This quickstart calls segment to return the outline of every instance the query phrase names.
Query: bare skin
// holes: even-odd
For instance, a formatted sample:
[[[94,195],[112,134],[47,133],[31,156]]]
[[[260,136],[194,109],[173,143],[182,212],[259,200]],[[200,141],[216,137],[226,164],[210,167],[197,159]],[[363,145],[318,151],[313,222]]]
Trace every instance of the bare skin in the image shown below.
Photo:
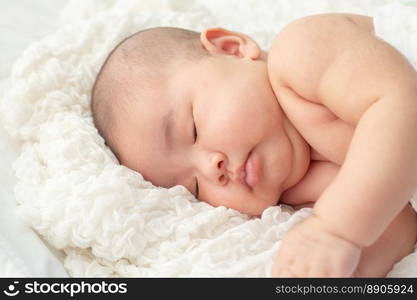
[[[417,221],[416,214],[410,205],[407,205],[388,227],[375,243],[363,249],[359,258],[358,254],[354,247],[351,254],[354,259],[358,260],[357,266],[353,273],[354,277],[384,277],[392,268],[394,264],[413,251],[414,246],[416,242],[417,230]],[[297,209],[305,207],[313,207],[315,203],[323,191],[333,180],[341,168],[336,164],[326,160],[321,156],[313,153],[314,158],[319,158],[322,160],[313,160],[310,165],[309,171],[299,183],[282,194],[281,201],[292,206]],[[315,239],[311,240],[311,236],[304,236],[302,244],[308,249],[310,249],[309,241],[315,242]],[[290,271],[286,274],[280,274],[283,276],[294,277],[295,275]],[[278,267],[280,262],[276,262],[274,268]],[[312,226],[310,222],[304,225]],[[327,239],[335,238],[331,235]],[[274,276],[276,271],[277,272],[275,268],[273,271]],[[309,277],[309,274],[304,275]],[[350,247],[343,244],[343,246]]]
[[[411,252],[416,241],[416,215],[407,204],[417,186],[417,135],[417,73],[398,51],[374,36],[371,18],[355,15],[329,14],[307,17],[291,23],[277,35],[268,53],[263,52],[249,36],[219,28],[211,28],[201,33],[200,41],[211,57],[196,64],[182,61],[171,70],[172,75],[164,81],[164,88],[155,87],[144,94],[134,72],[120,72],[126,85],[122,89],[121,97],[134,97],[137,104],[130,107],[115,131],[121,163],[141,173],[154,184],[166,187],[181,184],[201,200],[215,206],[226,206],[250,215],[261,215],[264,210],[280,201],[298,207],[309,205],[313,207],[313,216],[293,228],[283,239],[272,272],[273,276],[307,277],[384,276],[398,260]],[[252,154],[259,167],[257,178],[250,185],[242,179],[242,168]],[[171,126],[162,126],[170,120]]]
[[[312,203],[314,215],[298,225],[286,235],[279,250],[273,269],[274,276],[299,277],[384,276],[392,268],[393,264],[412,251],[416,241],[417,225],[415,212],[407,203],[416,187],[416,162],[417,138],[413,132],[416,127],[417,99],[417,75],[415,71],[398,51],[374,36],[371,18],[362,16],[339,14],[308,17],[295,22],[280,33],[271,47],[269,66],[271,83],[281,105],[291,121],[311,146],[313,158],[317,158],[302,181],[282,194],[282,201],[294,205]],[[299,69],[287,67],[297,62]]]

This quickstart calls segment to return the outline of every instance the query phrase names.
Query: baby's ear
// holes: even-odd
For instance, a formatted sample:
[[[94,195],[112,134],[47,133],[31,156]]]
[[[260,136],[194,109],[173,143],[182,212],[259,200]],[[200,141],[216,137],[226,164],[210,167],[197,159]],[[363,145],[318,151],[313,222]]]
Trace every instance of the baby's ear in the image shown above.
[[[232,55],[236,56],[240,58],[246,58],[250,59],[255,60],[259,58],[261,53],[261,49],[253,39],[246,35],[238,32],[229,31],[225,29],[221,28],[211,28],[202,32],[200,36],[200,40],[205,49],[212,55]]]

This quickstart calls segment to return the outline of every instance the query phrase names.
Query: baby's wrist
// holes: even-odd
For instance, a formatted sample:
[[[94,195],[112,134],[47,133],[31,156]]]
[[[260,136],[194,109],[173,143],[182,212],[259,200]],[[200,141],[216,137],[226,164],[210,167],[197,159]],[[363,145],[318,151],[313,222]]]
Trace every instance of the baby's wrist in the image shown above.
[[[313,213],[312,217],[321,229],[325,231],[335,237],[339,239],[341,239],[355,247],[359,249],[361,249],[365,246],[359,242],[347,237],[346,236],[345,232],[340,232],[330,224],[318,216],[314,214]]]

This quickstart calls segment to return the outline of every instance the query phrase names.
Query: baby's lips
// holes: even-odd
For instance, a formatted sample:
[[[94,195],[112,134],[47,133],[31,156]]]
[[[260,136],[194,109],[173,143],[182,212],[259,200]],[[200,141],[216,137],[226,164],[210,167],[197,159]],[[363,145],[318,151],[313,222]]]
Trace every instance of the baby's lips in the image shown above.
[[[260,179],[260,161],[259,157],[256,153],[252,152],[251,153],[245,165],[245,174],[246,172],[245,180],[248,185],[253,188],[259,181]]]

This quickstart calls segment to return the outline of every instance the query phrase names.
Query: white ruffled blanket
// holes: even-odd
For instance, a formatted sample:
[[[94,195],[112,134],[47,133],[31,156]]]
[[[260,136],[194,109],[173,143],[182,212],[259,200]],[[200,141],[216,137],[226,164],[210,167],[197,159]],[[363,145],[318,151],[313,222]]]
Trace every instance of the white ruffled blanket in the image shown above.
[[[209,26],[220,26],[244,32],[252,36],[267,50],[270,39],[289,21],[307,14],[329,11],[346,11],[371,14],[382,1],[291,1],[149,1],[83,1],[71,1],[62,14],[63,27],[54,34],[32,45],[13,67],[11,87],[1,103],[1,113],[6,130],[23,144],[14,168],[18,179],[15,189],[20,215],[39,233],[56,248],[65,250],[65,266],[71,276],[217,276],[260,277],[269,276],[273,258],[283,234],[295,224],[310,214],[310,209],[303,209],[294,213],[289,207],[273,207],[266,210],[260,218],[251,218],[233,210],[222,207],[215,208],[197,200],[181,186],[168,189],[158,188],[143,180],[141,175],[118,164],[114,156],[104,145],[93,124],[89,107],[90,92],[95,76],[108,53],[121,39],[143,28],[157,26],[175,26],[201,30]],[[417,276],[417,251],[398,263],[389,276]]]

